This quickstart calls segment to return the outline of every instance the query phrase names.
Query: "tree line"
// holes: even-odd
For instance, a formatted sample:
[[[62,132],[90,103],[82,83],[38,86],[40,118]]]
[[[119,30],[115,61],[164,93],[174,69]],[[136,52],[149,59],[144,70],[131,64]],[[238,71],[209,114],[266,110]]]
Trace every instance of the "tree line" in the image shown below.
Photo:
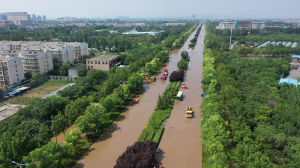
[[[206,28],[207,34],[205,41],[205,45],[210,47],[205,51],[202,87],[207,95],[204,100],[202,112],[203,121],[201,121],[203,149],[205,153],[206,160],[204,164],[208,167],[298,167],[299,147],[299,126],[296,121],[300,116],[297,110],[299,105],[298,96],[300,93],[297,86],[291,85],[278,85],[282,72],[288,73],[290,69],[289,63],[289,59],[272,60],[272,58],[255,60],[247,59],[242,59],[232,51],[227,49],[221,50],[220,45],[221,41],[216,41],[219,37],[211,30],[208,22]],[[214,41],[213,45],[210,44]]]

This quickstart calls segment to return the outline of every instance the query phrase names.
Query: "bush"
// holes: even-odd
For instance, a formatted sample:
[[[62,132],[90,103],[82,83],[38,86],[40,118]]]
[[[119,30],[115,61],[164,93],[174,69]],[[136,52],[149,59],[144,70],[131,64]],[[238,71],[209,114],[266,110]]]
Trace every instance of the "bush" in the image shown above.
[[[180,72],[173,71],[169,77],[169,81],[171,82],[178,81],[183,81],[184,73],[184,71],[182,70],[178,71]]]
[[[151,129],[146,139],[144,140],[147,141],[151,141],[155,133],[155,130],[153,129]]]
[[[160,141],[163,133],[164,131],[164,127],[160,127],[155,133],[155,135],[152,140],[153,141],[159,144]]]
[[[181,85],[181,81],[178,81],[176,85],[176,90],[178,90],[179,89]]]
[[[177,63],[177,67],[180,69],[184,70],[188,68],[188,61],[184,60],[186,59],[182,59]]]
[[[144,130],[143,131],[138,140],[138,142],[144,142],[148,134],[148,131]]]
[[[133,145],[127,148],[125,152],[117,159],[117,164],[113,167],[116,168],[136,167],[148,168],[149,167],[153,167],[153,165],[157,163],[156,159],[155,158],[155,150],[157,147],[157,143],[152,141],[147,141],[146,143],[142,142],[137,142]]]

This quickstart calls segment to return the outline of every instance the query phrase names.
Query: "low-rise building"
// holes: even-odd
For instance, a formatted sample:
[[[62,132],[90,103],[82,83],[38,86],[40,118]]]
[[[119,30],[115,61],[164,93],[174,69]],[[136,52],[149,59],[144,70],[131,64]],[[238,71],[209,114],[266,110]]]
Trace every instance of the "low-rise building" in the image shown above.
[[[81,68],[85,68],[85,66],[86,65],[82,64],[81,65],[74,67],[68,70],[70,78],[71,77],[78,77],[77,70]]]
[[[11,85],[15,83],[17,83],[25,79],[24,72],[23,68],[22,59],[17,57],[12,57],[6,56],[8,57],[0,57],[0,85],[1,87]]]
[[[21,56],[25,72],[30,72],[38,74],[48,73],[46,72],[53,70],[53,66],[52,53],[50,52],[39,52],[25,51],[21,53]]]
[[[89,59],[86,60],[86,67],[89,69],[96,69],[104,71],[109,71],[109,70],[111,67],[120,65],[121,62],[118,62],[117,60],[119,56],[120,55],[102,55]]]

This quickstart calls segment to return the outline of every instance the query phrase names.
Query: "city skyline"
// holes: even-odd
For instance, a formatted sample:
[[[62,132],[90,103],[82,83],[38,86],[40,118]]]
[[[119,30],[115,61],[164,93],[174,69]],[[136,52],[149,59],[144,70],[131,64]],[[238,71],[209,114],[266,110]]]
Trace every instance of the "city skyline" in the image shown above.
[[[131,18],[171,18],[182,17],[186,18],[191,17],[192,19],[194,13],[197,18],[223,18],[247,18],[296,18],[298,5],[300,5],[300,1],[288,0],[284,1],[274,0],[254,0],[246,2],[242,2],[238,0],[229,0],[225,1],[221,0],[204,1],[188,0],[184,1],[180,0],[173,0],[175,1],[166,0],[162,1],[156,0],[146,3],[146,1],[128,0],[129,1],[117,0],[114,1],[114,6],[111,5],[102,1],[95,1],[89,0],[85,1],[86,7],[83,7],[81,1],[79,4],[75,1],[61,1],[55,0],[42,2],[35,0],[29,0],[30,3],[24,3],[24,1],[18,0],[14,1],[4,1],[1,6],[6,8],[0,8],[0,12],[26,12],[29,14],[36,14],[45,15],[50,19],[54,19],[65,16],[83,18],[115,18],[118,16],[128,16]],[[294,4],[288,6],[288,9],[286,4]],[[36,4],[33,7],[32,4]]]

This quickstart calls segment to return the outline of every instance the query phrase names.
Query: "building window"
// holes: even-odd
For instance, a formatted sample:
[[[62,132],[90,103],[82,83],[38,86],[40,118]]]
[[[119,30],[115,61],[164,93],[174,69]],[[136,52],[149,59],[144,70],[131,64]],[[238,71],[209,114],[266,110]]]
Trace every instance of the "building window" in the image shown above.
[[[9,77],[6,77],[7,80],[9,80]]]
[[[98,64],[100,64],[100,61],[98,61]]]
[[[93,61],[91,61],[91,64],[93,64]]]
[[[47,62],[48,64],[48,61]]]
[[[104,64],[104,62],[101,63]]]
[[[18,78],[18,73],[17,76]]]
[[[18,72],[18,70],[15,71]]]
[[[19,78],[17,78],[17,81],[19,81]]]
[[[106,62],[106,66],[108,63],[109,62]]]
[[[88,66],[88,69],[90,69],[90,66]]]
[[[48,57],[45,58],[48,59]]]
[[[91,69],[93,69],[93,66],[91,66]]]
[[[49,67],[49,65],[46,66]]]
[[[15,68],[17,68],[17,65],[15,65]]]
[[[16,59],[15,62],[16,64]]]
[[[95,61],[95,64],[97,64],[97,61]]]
[[[88,61],[88,64],[90,64],[90,61]]]

